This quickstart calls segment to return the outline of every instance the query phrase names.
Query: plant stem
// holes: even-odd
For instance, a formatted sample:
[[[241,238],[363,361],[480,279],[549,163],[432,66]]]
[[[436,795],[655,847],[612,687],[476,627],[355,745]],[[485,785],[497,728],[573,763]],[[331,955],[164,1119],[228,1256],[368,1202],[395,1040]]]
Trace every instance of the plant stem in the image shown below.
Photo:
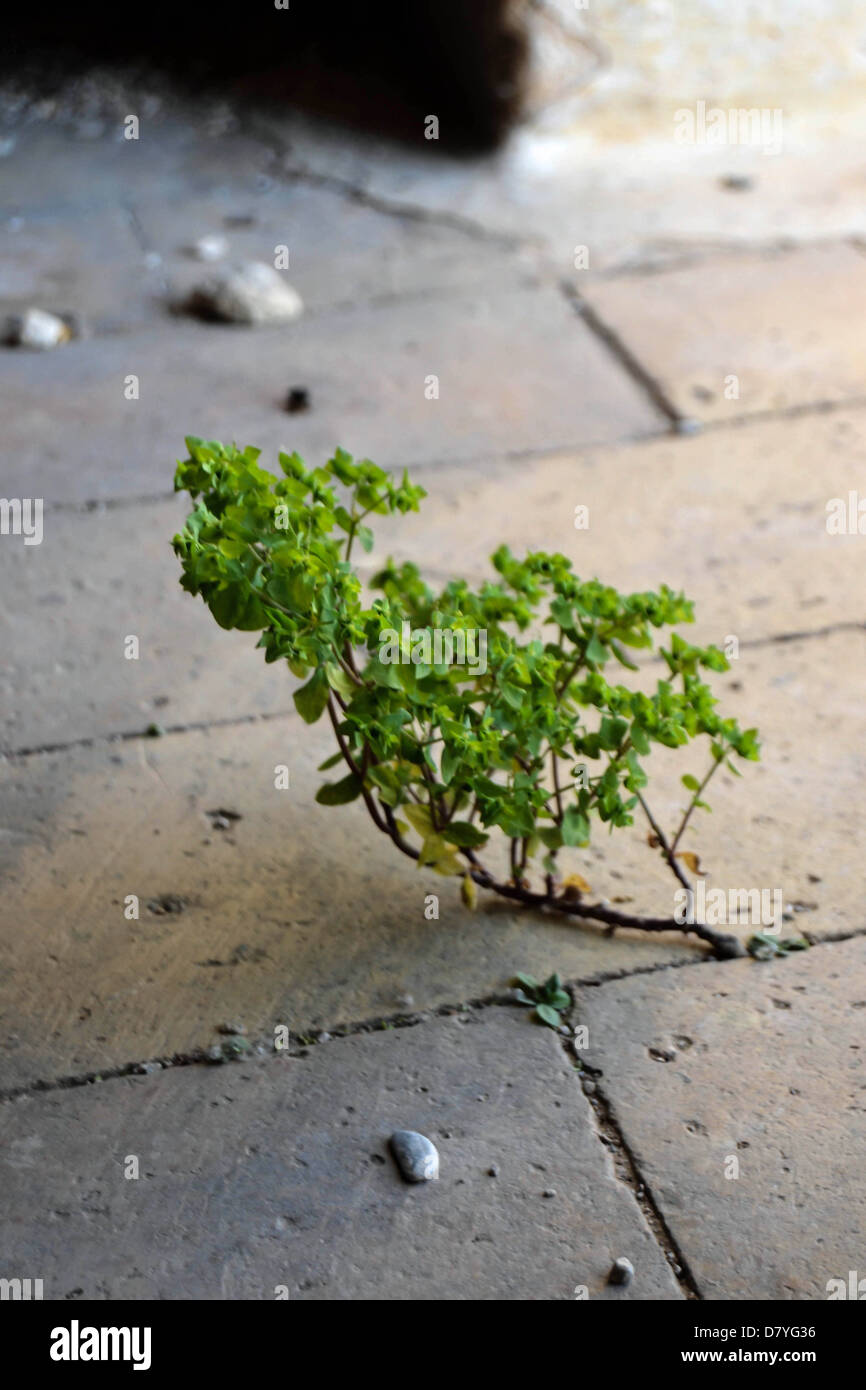
[[[693,892],[693,887],[678,863],[663,831],[655,820],[646,802],[638,790],[637,796],[652,829],[658,840],[670,867],[677,878],[690,894]]]
[[[705,788],[722,760],[714,758],[713,763],[694,795],[672,842],[671,851],[675,852],[678,845],[687,826],[692,813]]]

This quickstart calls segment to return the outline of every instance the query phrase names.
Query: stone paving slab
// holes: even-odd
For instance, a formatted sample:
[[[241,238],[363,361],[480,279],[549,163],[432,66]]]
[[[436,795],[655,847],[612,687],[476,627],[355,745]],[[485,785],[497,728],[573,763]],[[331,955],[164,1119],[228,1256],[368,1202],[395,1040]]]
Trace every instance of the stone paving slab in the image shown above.
[[[862,745],[862,689],[866,674],[866,633],[840,633],[804,641],[775,644],[744,651],[727,675],[711,680],[722,711],[737,717],[742,727],[757,727],[763,744],[760,763],[738,763],[741,779],[722,769],[706,791],[712,813],[695,812],[680,847],[697,855],[705,893],[724,891],[724,913],[714,924],[746,941],[769,924],[759,919],[773,910],[777,890],[785,918],[775,924],[784,938],[807,933],[815,939],[865,930],[863,837],[856,818],[866,766]],[[680,887],[662,857],[647,846],[648,822],[639,814],[634,826],[609,840],[600,832],[581,869],[599,895],[622,901],[625,911],[666,916],[678,910]],[[702,779],[710,763],[707,747],[700,745],[687,751],[655,749],[645,763],[650,780],[645,796],[658,823],[671,835],[681,820],[690,796],[679,781],[686,771]],[[745,890],[766,892],[763,904],[729,896]],[[704,909],[714,915],[723,902],[718,896],[704,899]]]
[[[5,972],[0,998],[6,1044],[3,1085],[105,1068],[212,1044],[220,1018],[238,1015],[254,1031],[282,1021],[298,1033],[501,991],[517,970],[581,979],[700,958],[704,948],[681,939],[602,931],[519,913],[496,901],[472,915],[460,905],[456,883],[420,873],[370,825],[358,804],[335,810],[313,802],[323,776],[313,769],[332,751],[328,729],[280,720],[7,760],[0,794],[4,829],[0,844],[6,881],[2,909]],[[694,821],[682,845],[699,854],[707,888],[779,891],[795,911],[781,933],[820,936],[863,929],[862,844],[851,823],[864,773],[859,699],[866,637],[838,635],[748,651],[718,688],[724,707],[763,732],[765,756],[738,781],[723,771],[713,785],[713,814]],[[562,867],[580,869],[597,896],[638,914],[671,915],[678,885],[646,843],[646,826],[638,824],[612,841],[598,833],[590,850],[569,855]],[[664,827],[674,827],[686,804],[680,774],[705,770],[702,755],[678,759],[659,750],[650,759],[651,807]],[[208,811],[236,810],[243,819],[216,831]],[[151,911],[164,894],[184,900],[181,913]],[[140,898],[140,921],[124,920],[124,902],[130,893]],[[290,790],[274,790],[274,768],[289,767]],[[762,924],[745,921],[728,927],[746,940]],[[424,918],[429,893],[439,896],[439,920]],[[814,710],[826,710],[826,735],[815,724]]]
[[[717,259],[648,276],[598,280],[585,291],[591,307],[652,375],[683,416],[725,422],[740,416],[864,398],[862,351],[859,324],[866,306],[866,256],[853,245],[839,243],[792,250],[784,254],[756,254]]]
[[[679,939],[609,940],[602,932],[523,913],[500,901],[471,913],[460,904],[459,883],[420,871],[372,826],[359,802],[336,810],[314,804],[315,791],[328,776],[314,770],[333,750],[326,720],[311,729],[294,717],[238,727],[83,748],[7,762],[0,770],[0,870],[3,874],[0,1089],[47,1077],[75,1075],[210,1046],[220,1020],[240,1018],[254,1033],[284,1022],[296,1034],[503,992],[516,971],[576,978],[699,958],[704,948]],[[243,817],[215,830],[209,813],[225,808]],[[289,767],[290,790],[274,790],[274,768]],[[129,894],[139,896],[140,920],[124,919]],[[158,911],[163,896],[181,900],[181,912]],[[431,893],[439,898],[439,919],[425,917]],[[593,874],[593,886],[604,893],[606,878]]]
[[[589,1029],[588,1061],[604,1073],[598,1083],[705,1299],[826,1299],[832,1278],[848,1282],[851,1269],[862,1275],[866,1230],[866,1200],[862,1180],[862,1158],[866,1132],[866,1064],[863,1017],[866,1006],[866,938],[828,945],[775,963],[735,962],[620,981],[579,993],[577,1014]]]
[[[360,1036],[316,1047],[307,1058],[259,1060],[229,1066],[176,1068],[156,1076],[128,1078],[10,1101],[3,1112],[0,1170],[9,1210],[2,1241],[7,1270],[40,1271],[46,1298],[209,1299],[299,1299],[568,1300],[582,1284],[590,1299],[679,1299],[679,1289],[630,1192],[616,1180],[573,1072],[554,1035],[512,1010],[490,1010],[375,1036]],[[402,1181],[387,1150],[390,1132],[405,1127],[422,1129],[440,1150],[440,1180],[413,1188]],[[626,1290],[605,1284],[612,1261],[622,1255],[632,1260],[637,1276]],[[130,1154],[139,1158],[139,1180],[123,1176]]]
[[[17,313],[34,306],[58,315],[73,314],[80,332],[105,336],[117,334],[133,325],[166,315],[160,270],[148,264],[134,230],[132,218],[119,200],[118,205],[59,216],[51,214],[8,218],[0,224],[0,305],[4,314]],[[0,368],[8,367],[11,351],[5,347],[0,348]]]
[[[229,137],[220,177],[178,184],[178,165],[185,170],[188,151],[172,125],[149,134],[143,151],[118,148],[116,143],[67,140],[61,176],[55,143],[36,128],[22,132],[5,168],[17,211],[0,224],[0,301],[7,312],[32,304],[54,312],[73,310],[100,336],[150,322],[171,323],[170,313],[213,268],[192,255],[193,244],[206,234],[222,236],[227,244],[226,260],[255,259],[272,265],[278,247],[288,247],[288,273],[309,311],[397,296],[430,296],[449,290],[536,282],[538,271],[529,252],[505,250],[493,240],[422,219],[382,212],[355,202],[343,192],[263,172],[269,163],[262,152],[252,165],[248,142]],[[64,199],[64,183],[76,172],[87,199]],[[54,201],[45,202],[45,159],[53,181]],[[201,132],[198,144],[205,158],[214,141]],[[39,170],[38,189],[31,186],[33,169]]]
[[[268,192],[280,170],[276,168],[272,142],[240,129],[230,115],[222,118],[204,103],[185,107],[179,119],[170,113],[148,113],[145,93],[138,91],[138,108],[129,112],[139,117],[139,139],[124,139],[124,118],[104,123],[101,137],[83,140],[52,124],[34,125],[16,131],[14,148],[4,160],[4,176],[11,191],[5,202],[9,215],[30,219],[61,218],[73,220],[88,213],[97,214],[151,195],[157,185],[167,201],[178,204],[231,189],[243,201]],[[250,211],[246,204],[237,211]]]
[[[721,644],[732,634],[743,644],[839,622],[863,622],[861,536],[828,536],[825,503],[832,496],[846,498],[866,460],[866,412],[850,411],[783,422],[752,423],[733,434],[715,430],[691,439],[666,438],[620,449],[471,467],[465,464],[415,470],[430,492],[419,514],[376,523],[376,550],[360,564],[371,575],[388,553],[417,560],[434,586],[455,575],[489,577],[489,555],[503,539],[517,551],[545,547],[570,555],[577,569],[631,589],[654,587],[664,580],[696,599],[697,624],[686,635]],[[15,597],[0,610],[0,632],[7,657],[1,677],[0,746],[14,750],[144,728],[152,719],[168,726],[288,709],[288,686],[263,660],[251,635],[221,632],[201,605],[179,590],[177,564],[167,542],[186,514],[183,498],[87,512],[46,511],[42,546],[26,546],[14,535],[0,540],[0,591]],[[123,659],[123,638],[132,632],[141,638],[138,662]],[[574,506],[589,506],[589,530],[574,530]],[[287,420],[285,442],[291,444],[293,423]]]
[[[434,151],[420,138],[417,147],[396,148],[383,140],[307,119],[302,114],[273,112],[258,119],[260,129],[268,128],[278,143],[290,145],[285,167],[342,181],[347,187],[428,216],[463,219],[491,233],[529,239],[545,248],[553,266],[581,284],[586,276],[666,263],[727,248],[782,247],[793,243],[865,235],[866,227],[862,196],[862,119],[845,129],[834,125],[832,137],[816,140],[816,123],[807,114],[795,139],[788,120],[783,154],[770,158],[756,145],[679,144],[675,137],[675,112],[685,104],[679,97],[671,97],[664,122],[653,128],[643,102],[636,122],[623,124],[621,111],[583,110],[578,119],[554,120],[517,129],[496,158],[480,164],[450,155],[443,137]],[[589,248],[589,268],[575,272],[575,247]],[[746,181],[745,190],[730,187],[731,176]]]
[[[611,450],[588,450],[523,461],[490,461],[483,470],[437,469],[418,473],[430,495],[417,514],[376,523],[377,551],[423,560],[441,575],[491,575],[489,555],[504,541],[520,556],[533,548],[557,551],[570,557],[577,572],[636,592],[666,582],[696,600],[696,622],[684,635],[721,644],[732,634],[743,644],[790,632],[812,631],[840,621],[862,622],[866,616],[862,579],[863,536],[827,534],[827,502],[856,490],[866,464],[866,411],[847,410],[794,419],[751,422],[733,430],[710,430],[689,438],[666,436]],[[575,529],[575,507],[588,508],[588,529]]]
[[[288,277],[298,290],[308,311],[400,296],[423,297],[461,290],[470,293],[481,285],[500,290],[507,285],[537,282],[535,258],[522,250],[507,251],[485,238],[476,238],[458,230],[419,219],[389,215],[354,202],[343,193],[298,181],[277,183],[245,199],[231,183],[205,197],[185,199],[182,206],[142,193],[134,207],[143,238],[161,257],[172,299],[182,301],[211,268],[190,256],[189,248],[205,234],[221,234],[227,241],[226,259],[256,260],[273,263],[277,246],[288,247]],[[251,225],[237,224],[246,215]]]
[[[266,665],[254,635],[220,630],[200,601],[193,602],[179,587],[180,568],[169,542],[189,511],[189,499],[179,496],[173,500],[80,512],[57,510],[45,514],[43,544],[26,547],[18,536],[0,540],[0,593],[15,597],[0,608],[0,639],[5,655],[0,677],[0,748],[15,751],[143,730],[152,722],[168,727],[290,710],[290,676]],[[138,638],[138,659],[126,659],[126,638]]]
[[[659,430],[663,423],[657,411],[555,288],[539,287],[387,304],[380,307],[323,313],[282,329],[255,329],[181,321],[122,340],[96,339],[42,354],[8,353],[0,396],[9,420],[3,485],[7,496],[43,496],[48,504],[159,494],[170,488],[174,462],[187,434],[257,443],[275,459],[278,448],[296,449],[310,460],[326,459],[337,444],[389,466],[614,441]],[[290,386],[309,389],[311,410],[288,417],[284,407]],[[138,376],[139,399],[125,399],[127,376]],[[439,378],[439,399],[425,397],[432,375]]]

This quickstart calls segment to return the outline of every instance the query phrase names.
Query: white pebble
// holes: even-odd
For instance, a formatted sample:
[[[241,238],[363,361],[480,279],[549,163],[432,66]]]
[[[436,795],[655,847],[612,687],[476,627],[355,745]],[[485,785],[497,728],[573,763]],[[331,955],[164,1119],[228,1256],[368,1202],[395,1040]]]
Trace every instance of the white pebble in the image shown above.
[[[57,316],[37,308],[29,308],[12,324],[9,339],[13,344],[35,350],[45,350],[53,348],[69,340],[71,335],[67,324]]]
[[[227,238],[217,234],[210,234],[202,237],[193,243],[191,250],[194,256],[198,259],[205,262],[214,262],[222,259],[227,255],[229,248]]]
[[[247,262],[216,273],[212,279],[196,288],[191,298],[191,308],[226,321],[250,325],[266,325],[288,323],[300,316],[303,311],[303,303],[296,290],[272,267],[260,262]]]

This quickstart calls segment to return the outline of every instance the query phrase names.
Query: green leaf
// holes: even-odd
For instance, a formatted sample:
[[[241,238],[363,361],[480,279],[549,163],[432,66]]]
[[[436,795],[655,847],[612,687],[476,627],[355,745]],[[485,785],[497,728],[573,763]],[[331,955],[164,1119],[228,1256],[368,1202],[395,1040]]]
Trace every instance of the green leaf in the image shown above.
[[[561,827],[563,843],[568,846],[576,847],[588,844],[590,837],[590,829],[588,821],[575,805],[566,808]]]
[[[596,665],[602,665],[606,664],[610,657],[610,653],[608,649],[599,639],[594,633],[586,649],[586,660]]]
[[[324,669],[318,668],[306,685],[295,691],[293,697],[296,708],[304,721],[311,724],[316,722],[321,716],[327,706],[329,690],[328,682]]]
[[[342,752],[338,751],[318,765],[317,771],[324,771],[342,762],[343,758]]]
[[[408,802],[403,808],[403,812],[412,827],[425,838],[431,831],[432,827],[431,810],[426,806]]]
[[[315,799],[317,803],[328,806],[342,805],[351,802],[361,795],[363,787],[362,779],[354,773],[349,773],[346,777],[335,783],[322,785],[317,792]]]
[[[341,697],[345,703],[349,703],[357,688],[342,667],[335,663],[329,663],[326,668],[328,683]]]
[[[448,841],[462,848],[477,848],[487,843],[489,836],[469,822],[453,821],[444,829],[443,834]]]
[[[540,988],[540,982],[530,975],[523,973],[517,973],[514,977],[514,981],[529,991],[533,992]]]
[[[535,1013],[536,1018],[542,1023],[551,1028],[558,1029],[561,1023],[560,1013],[552,1006],[545,1003],[541,1003],[536,1006]]]
[[[700,784],[697,778],[690,774],[684,774],[681,779],[682,784],[690,791],[697,792],[700,790]]]

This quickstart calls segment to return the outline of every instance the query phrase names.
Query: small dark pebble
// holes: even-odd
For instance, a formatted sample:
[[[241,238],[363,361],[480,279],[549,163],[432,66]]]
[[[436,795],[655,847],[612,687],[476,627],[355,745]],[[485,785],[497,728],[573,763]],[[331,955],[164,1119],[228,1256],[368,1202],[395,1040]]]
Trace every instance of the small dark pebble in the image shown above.
[[[168,893],[147,901],[146,906],[148,911],[155,915],[178,914],[184,912],[187,903],[180,895]]]
[[[286,409],[288,413],[300,413],[306,411],[310,408],[310,398],[308,390],[303,387],[292,387],[289,391],[286,400]]]
[[[754,181],[750,176],[741,174],[732,174],[724,176],[720,180],[720,186],[729,190],[736,191],[750,191],[754,186]]]
[[[498,1165],[494,1163],[489,1167],[487,1171],[487,1175],[494,1178],[499,1176],[500,1170]]]

